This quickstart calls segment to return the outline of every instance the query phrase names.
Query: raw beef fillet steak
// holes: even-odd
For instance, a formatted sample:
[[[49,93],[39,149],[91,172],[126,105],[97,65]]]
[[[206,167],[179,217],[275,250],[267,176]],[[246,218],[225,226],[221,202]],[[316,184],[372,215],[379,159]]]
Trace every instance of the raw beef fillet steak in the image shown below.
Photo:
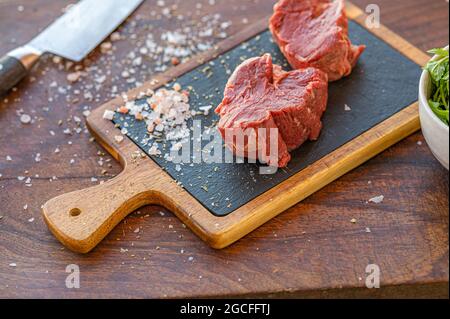
[[[272,63],[272,58],[268,53],[263,56],[249,59],[238,66],[226,85],[223,102],[215,110],[220,116],[218,128],[228,147],[236,154],[242,154],[246,157],[257,159],[272,166],[285,167],[291,158],[289,152],[297,148],[308,139],[313,140],[317,139],[322,128],[321,117],[326,108],[328,95],[328,84],[326,74],[318,69],[310,67],[289,72],[283,71],[281,67]],[[246,132],[246,129],[256,136],[256,143],[252,143],[253,139],[245,139],[243,143],[236,143],[236,139],[226,140],[226,134],[234,134],[240,132]],[[274,144],[278,152],[278,157],[269,156],[274,149],[270,146]],[[279,141],[275,144],[270,134],[271,127]],[[260,134],[261,130],[266,133]]]
[[[274,6],[274,13],[270,21],[270,28],[275,40],[278,44],[286,58],[294,69],[298,69],[312,66],[320,69],[328,74],[329,81],[334,81],[350,74],[358,59],[366,47],[351,45],[348,35],[348,21],[344,9],[344,0],[281,0]]]

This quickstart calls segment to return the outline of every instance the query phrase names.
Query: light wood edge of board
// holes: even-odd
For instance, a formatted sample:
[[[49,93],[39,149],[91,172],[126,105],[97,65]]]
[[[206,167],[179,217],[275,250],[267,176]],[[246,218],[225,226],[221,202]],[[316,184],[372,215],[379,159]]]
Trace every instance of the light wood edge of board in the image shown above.
[[[213,215],[188,193],[175,183],[172,178],[147,156],[138,156],[142,152],[131,140],[126,139],[119,145],[113,137],[121,133],[112,122],[101,119],[105,109],[115,109],[123,103],[122,98],[117,98],[94,111],[88,119],[88,127],[99,143],[123,165],[124,169],[117,177],[103,184],[84,190],[62,195],[51,200],[43,206],[44,219],[52,232],[62,243],[73,251],[85,253],[91,250],[128,214],[143,205],[156,204],[164,206],[172,211],[201,238],[214,248],[224,248],[236,241],[277,215],[392,145],[416,131],[420,128],[416,103],[408,107],[272,189],[224,217],[218,217]],[[78,198],[100,190],[115,193],[114,189],[124,190],[120,185],[136,179],[140,182],[121,197],[132,202],[121,206],[111,213],[101,213],[102,218],[93,218],[89,228],[87,220],[81,223],[84,227],[72,226],[67,220],[67,216],[76,217],[87,215],[70,216],[73,198]],[[197,56],[190,61],[154,78],[154,81],[126,93],[130,100],[135,98],[146,88],[156,89],[164,84],[206,62],[266,29],[268,17],[222,42],[211,51]],[[421,65],[425,64],[430,57],[385,27],[369,30],[412,60]],[[349,17],[365,27],[366,15],[357,7],[348,2],[346,9]],[[87,209],[98,210],[99,202]],[[152,181],[156,176],[160,182],[155,185]],[[173,198],[182,199],[175,202]]]

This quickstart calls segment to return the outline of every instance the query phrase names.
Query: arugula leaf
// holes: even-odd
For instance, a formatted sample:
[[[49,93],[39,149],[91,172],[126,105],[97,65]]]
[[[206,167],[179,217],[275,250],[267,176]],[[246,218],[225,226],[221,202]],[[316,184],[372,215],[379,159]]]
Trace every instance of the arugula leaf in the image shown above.
[[[443,110],[440,108],[440,104],[431,100],[427,101],[429,102],[430,107],[433,111],[443,122],[448,124],[449,122],[449,110]]]
[[[448,51],[444,48],[434,48],[436,49],[429,50],[428,53],[435,55],[444,56],[442,57],[449,56],[449,51]]]
[[[436,59],[428,62],[424,69],[428,71],[430,75],[432,84],[432,93],[429,102],[430,107],[433,111],[445,124],[449,125],[449,50],[441,48],[436,48],[429,51],[428,52],[432,54],[437,55]]]

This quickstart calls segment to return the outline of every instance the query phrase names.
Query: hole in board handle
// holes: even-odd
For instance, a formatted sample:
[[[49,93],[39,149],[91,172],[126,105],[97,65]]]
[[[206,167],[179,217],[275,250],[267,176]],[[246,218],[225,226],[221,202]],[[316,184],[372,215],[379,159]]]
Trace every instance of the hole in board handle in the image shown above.
[[[81,210],[78,208],[74,208],[70,210],[69,213],[70,216],[73,217],[79,216],[81,214]]]

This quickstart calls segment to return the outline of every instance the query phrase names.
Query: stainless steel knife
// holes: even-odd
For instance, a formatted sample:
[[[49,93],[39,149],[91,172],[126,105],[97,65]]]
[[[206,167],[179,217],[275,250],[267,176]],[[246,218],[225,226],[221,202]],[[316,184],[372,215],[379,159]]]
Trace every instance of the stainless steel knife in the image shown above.
[[[73,61],[79,62],[123,22],[144,0],[82,0],[68,10],[64,15],[59,18],[38,35],[30,42],[23,46],[13,50],[0,59],[0,96],[5,94],[21,80],[26,76],[29,71],[44,53],[51,53]]]

